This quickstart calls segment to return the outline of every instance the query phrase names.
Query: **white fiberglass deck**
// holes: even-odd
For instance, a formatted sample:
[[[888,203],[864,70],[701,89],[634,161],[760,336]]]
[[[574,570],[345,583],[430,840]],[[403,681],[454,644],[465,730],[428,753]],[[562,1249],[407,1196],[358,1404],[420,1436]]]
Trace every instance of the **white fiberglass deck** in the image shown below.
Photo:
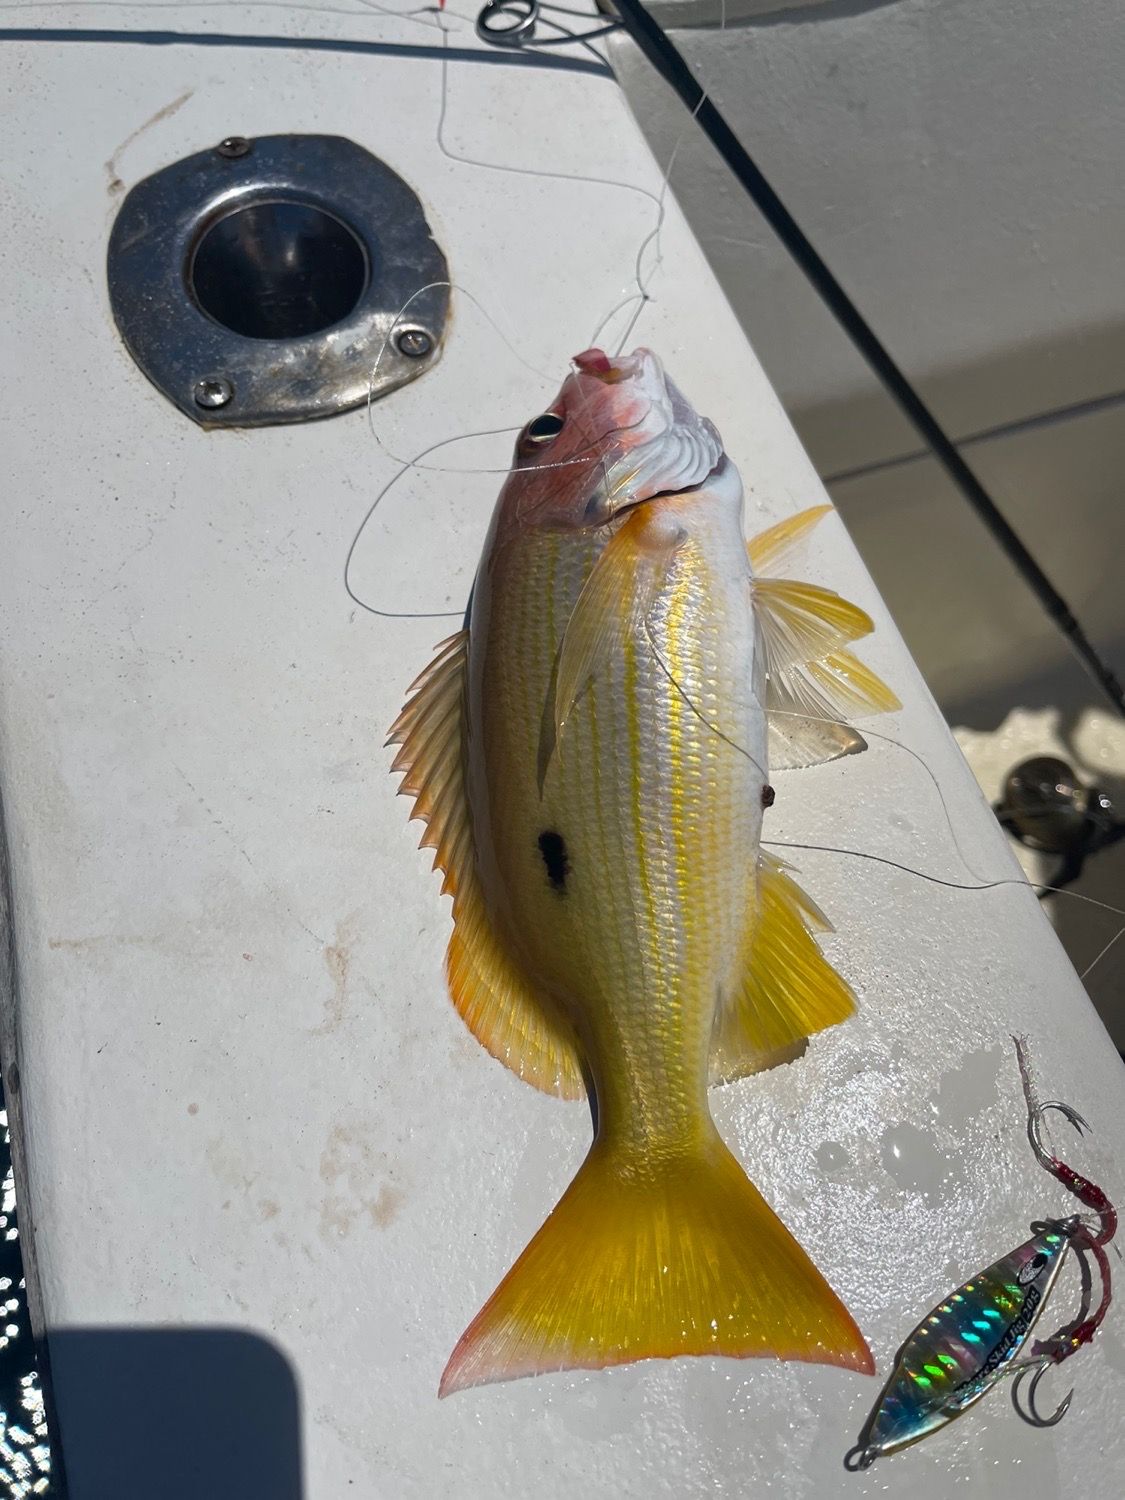
[[[488,1059],[445,1000],[440,966],[450,918],[380,747],[409,681],[454,621],[375,618],[341,589],[342,560],[365,510],[396,464],[441,438],[523,422],[622,295],[656,212],[644,193],[539,175],[584,173],[658,191],[660,177],[613,82],[589,73],[451,61],[446,143],[457,156],[526,169],[512,176],[439,151],[440,55],[308,50],[301,39],[359,38],[427,50],[438,38],[403,20],[276,7],[85,6],[23,9],[19,25],[85,29],[86,40],[5,38],[7,268],[3,284],[7,543],[0,555],[0,762],[14,885],[25,1238],[33,1243],[71,1497],[185,1495],[432,1500],[457,1497],[947,1496],[1119,1498],[1125,1489],[1121,1319],[1047,1388],[1078,1386],[1071,1415],[1051,1433],[1029,1431],[999,1392],[947,1432],[859,1477],[842,1469],[879,1384],[831,1369],[704,1360],[537,1379],[435,1399],[439,1373],[464,1326],[554,1202],[589,1138],[587,1112],[537,1096]],[[1121,1064],[1029,891],[960,892],[837,854],[797,855],[803,881],[838,924],[830,951],[863,998],[860,1017],[814,1041],[803,1061],[714,1095],[716,1118],[750,1173],[851,1306],[883,1372],[917,1315],[1070,1201],[1031,1161],[1009,1032],[1028,1031],[1045,1092],[1078,1106],[1096,1128],[1078,1163],[1118,1197],[1125,1191],[1125,1097]],[[546,380],[522,367],[464,295],[456,295],[446,355],[438,369],[373,411],[381,449],[360,412],[300,428],[205,434],[150,388],[119,342],[107,306],[103,256],[123,186],[222,137],[302,130],[345,134],[384,158],[419,192],[459,285],[474,294]],[[946,806],[915,759],[879,739],[864,757],[778,779],[768,836],[874,852],[958,882],[1017,874],[1002,837],[835,517],[810,548],[809,574],[865,604],[879,623],[863,653],[902,696],[904,711],[876,726],[926,759]],[[636,330],[719,429],[747,481],[749,530],[823,498],[819,484],[673,203],[653,293]],[[390,495],[361,541],[354,582],[362,597],[393,610],[462,609],[498,476],[416,472]],[[432,461],[479,468],[506,463],[508,437],[439,451]],[[219,43],[218,33],[291,37],[286,48]],[[200,35],[175,45],[143,33],[171,22]],[[138,32],[136,44],[92,37],[97,27]],[[1050,1318],[1072,1315],[1071,1277]]]

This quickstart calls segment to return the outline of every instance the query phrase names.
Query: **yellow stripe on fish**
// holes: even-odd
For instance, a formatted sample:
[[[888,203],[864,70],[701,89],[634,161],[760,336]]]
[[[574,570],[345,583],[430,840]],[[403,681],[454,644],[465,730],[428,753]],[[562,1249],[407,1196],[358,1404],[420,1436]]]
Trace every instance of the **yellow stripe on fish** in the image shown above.
[[[481,557],[468,628],[442,645],[392,729],[398,770],[454,902],[447,970],[453,1002],[484,1047],[532,1085],[567,1098],[588,1093],[596,1130],[590,1152],[566,1194],[455,1347],[440,1392],[554,1370],[685,1354],[766,1355],[872,1370],[871,1353],[850,1314],[721,1141],[707,1106],[708,1083],[741,1076],[797,1055],[809,1035],[851,1015],[855,997],[822,956],[812,933],[829,925],[784,869],[760,853],[762,810],[768,801],[767,706],[786,720],[779,743],[794,764],[864,748],[838,710],[891,708],[895,696],[845,648],[872,625],[858,608],[814,585],[753,579],[742,534],[742,485],[712,426],[697,416],[647,351],[614,360],[588,350],[549,411],[524,430]],[[771,528],[756,544],[761,564],[776,566],[826,507]]]

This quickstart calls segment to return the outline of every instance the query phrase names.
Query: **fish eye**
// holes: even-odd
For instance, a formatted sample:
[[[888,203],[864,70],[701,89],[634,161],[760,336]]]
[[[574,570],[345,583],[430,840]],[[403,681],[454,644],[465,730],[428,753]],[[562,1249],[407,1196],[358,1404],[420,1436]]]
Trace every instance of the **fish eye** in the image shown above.
[[[540,445],[551,441],[561,433],[565,424],[563,416],[553,412],[546,412],[532,419],[524,429],[523,440],[533,444]]]

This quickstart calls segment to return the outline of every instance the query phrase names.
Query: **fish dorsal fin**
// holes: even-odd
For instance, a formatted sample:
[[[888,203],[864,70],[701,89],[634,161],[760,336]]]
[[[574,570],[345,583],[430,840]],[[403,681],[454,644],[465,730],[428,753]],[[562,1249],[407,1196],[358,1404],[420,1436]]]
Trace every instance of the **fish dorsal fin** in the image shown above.
[[[715,1018],[711,1055],[711,1083],[720,1083],[758,1071],[800,1055],[808,1036],[848,1018],[855,1010],[855,996],[848,985],[822,955],[813,934],[832,930],[820,909],[797,884],[780,861],[761,854],[754,900],[743,945],[741,978],[731,994],[723,997]]]
[[[536,993],[493,925],[479,881],[465,781],[465,720],[468,631],[464,630],[440,645],[433,661],[411,686],[409,699],[391,729],[388,743],[399,746],[391,769],[403,775],[400,791],[414,798],[413,817],[427,824],[419,845],[435,849],[434,867],[444,871],[443,893],[452,895],[454,927],[447,952],[446,971],[453,1003],[472,1033],[492,1055],[537,1089],[566,1098],[581,1098],[585,1093],[575,1042],[554,1014],[550,1002]]]
[[[817,764],[866,750],[867,740],[842,720],[852,705],[839,691],[832,691],[832,678],[823,684],[813,676],[821,661],[831,661],[846,653],[842,641],[853,639],[871,629],[870,617],[828,591],[782,581],[754,580],[753,597],[766,659],[768,754],[770,769],[790,769]],[[822,605],[827,605],[827,619],[816,612]]]
[[[662,586],[673,557],[687,535],[674,519],[643,505],[631,513],[602,550],[584,584],[567,623],[559,653],[555,683],[554,746],[561,744],[564,727],[579,697],[598,670],[601,663],[622,650],[625,641],[645,620]]]
[[[822,518],[834,510],[831,503],[809,508],[785,519],[758,534],[748,542],[747,549],[754,574],[760,577],[777,577],[783,564],[787,564],[811,531]]]
[[[769,667],[777,671],[820,659],[842,646],[871,633],[874,624],[867,613],[834,592],[814,584],[788,579],[757,578],[753,586],[755,606],[763,632]]]
[[[867,749],[866,741],[844,721],[853,716],[891,711],[901,706],[894,692],[847,648],[849,643],[870,633],[874,625],[866,612],[827,588],[774,576],[820,519],[834,508],[818,505],[776,524],[746,544],[753,572],[752,597],[765,657],[770,766],[778,770],[817,764]]]

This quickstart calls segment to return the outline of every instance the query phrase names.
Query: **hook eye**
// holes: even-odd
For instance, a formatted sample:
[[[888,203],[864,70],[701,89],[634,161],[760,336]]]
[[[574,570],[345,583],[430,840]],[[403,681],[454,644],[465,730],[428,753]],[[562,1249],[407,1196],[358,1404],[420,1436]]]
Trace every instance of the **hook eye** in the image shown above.
[[[880,1455],[879,1450],[872,1446],[866,1446],[861,1443],[849,1451],[844,1458],[844,1467],[849,1472],[862,1472],[871,1466]]]

